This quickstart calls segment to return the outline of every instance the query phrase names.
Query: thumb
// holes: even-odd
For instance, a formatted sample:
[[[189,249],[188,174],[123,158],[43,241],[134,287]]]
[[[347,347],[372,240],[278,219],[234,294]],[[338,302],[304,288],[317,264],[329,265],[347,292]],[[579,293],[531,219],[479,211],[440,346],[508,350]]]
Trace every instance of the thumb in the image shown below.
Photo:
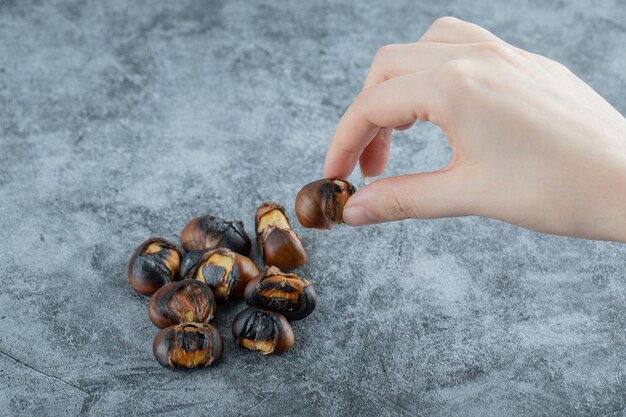
[[[460,176],[458,170],[443,170],[434,172],[405,175],[381,179],[365,186],[348,199],[343,212],[343,219],[346,224],[353,226],[367,225],[410,218],[422,218],[420,219],[461,216],[469,214],[468,206],[469,194],[465,182]]]

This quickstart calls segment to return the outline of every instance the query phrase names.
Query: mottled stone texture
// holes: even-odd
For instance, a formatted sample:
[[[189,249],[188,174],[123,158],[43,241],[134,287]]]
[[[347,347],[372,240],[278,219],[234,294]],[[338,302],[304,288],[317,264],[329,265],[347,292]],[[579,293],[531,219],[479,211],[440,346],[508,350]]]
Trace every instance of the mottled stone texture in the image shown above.
[[[623,415],[626,401],[622,361],[626,358],[626,294],[624,245],[545,236],[482,218],[412,221],[355,229],[341,226],[326,234],[297,228],[311,256],[301,273],[314,281],[320,297],[318,308],[308,319],[293,324],[297,339],[293,351],[278,357],[264,357],[235,347],[228,329],[241,304],[221,308],[215,322],[226,338],[223,360],[214,368],[190,372],[164,370],[152,357],[151,342],[157,331],[147,319],[146,299],[130,291],[124,265],[133,247],[152,234],[174,239],[188,219],[210,210],[243,221],[252,232],[254,208],[264,199],[283,202],[293,219],[292,201],[301,185],[320,177],[326,146],[339,118],[358,91],[375,50],[384,44],[415,41],[436,17],[449,14],[479,23],[515,45],[555,58],[571,68],[624,113],[626,109],[626,5],[623,0],[494,2],[489,0],[307,1],[103,1],[1,0],[0,9],[0,416],[77,416],[274,416]],[[388,175],[434,169],[445,164],[451,155],[440,131],[424,123],[396,136]]]

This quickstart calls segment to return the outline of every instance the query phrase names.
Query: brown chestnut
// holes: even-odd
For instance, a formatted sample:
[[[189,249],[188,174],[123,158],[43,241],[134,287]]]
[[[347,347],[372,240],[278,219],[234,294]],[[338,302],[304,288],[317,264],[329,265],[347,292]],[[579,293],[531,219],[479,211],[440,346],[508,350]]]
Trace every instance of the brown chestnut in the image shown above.
[[[154,293],[148,304],[148,309],[149,317],[153,324],[161,329],[171,325],[186,322],[192,322],[207,323],[213,318],[215,310],[215,301],[213,293],[210,287],[206,284],[197,280],[185,280],[174,282],[167,284]]]
[[[291,326],[284,316],[279,313],[257,307],[249,307],[237,315],[233,321],[231,329],[236,345],[252,350],[256,350],[265,355],[282,353],[290,349],[294,343],[294,335]]]
[[[244,256],[225,248],[219,248],[214,250],[210,250],[202,254],[199,258],[196,263],[191,266],[184,275],[184,279],[194,279],[204,282],[209,285],[212,289],[216,298],[227,301],[232,298],[242,298],[246,285],[260,273],[253,261]]]
[[[220,218],[213,214],[209,214],[192,219],[184,228],[180,237],[181,244],[186,251],[190,251],[202,249],[214,249],[218,247],[225,247],[244,256],[249,256],[251,251],[251,241],[247,234],[241,221],[228,221]]]
[[[134,290],[145,295],[151,295],[161,287],[170,282],[176,280],[181,260],[181,254],[178,248],[171,242],[166,239],[159,237],[153,237],[146,240],[134,250],[129,260],[127,268],[129,283]]]
[[[221,335],[216,328],[209,324],[203,323],[182,323],[184,324],[173,325],[161,330],[156,336],[153,343],[153,352],[156,359],[162,366],[169,367],[193,368],[201,366],[205,367],[209,366],[220,358],[223,350],[223,343]]]
[[[180,266],[179,271],[179,275],[181,279],[186,275],[190,268],[194,266],[200,259],[205,253],[216,250],[214,249],[201,249],[199,250],[194,250],[186,253],[183,257]]]
[[[248,305],[253,306],[260,306],[282,314],[289,320],[297,320],[302,319],[312,313],[316,306],[317,300],[317,294],[312,284],[306,279],[293,274],[285,274],[275,267],[270,267],[248,284],[245,290],[245,299]]]
[[[292,230],[291,225],[285,213],[284,207],[278,203],[268,202],[263,204],[256,210],[255,225],[257,240],[265,265],[272,266],[276,266],[283,270],[291,270],[303,265],[307,259],[307,254],[298,235]]]
[[[336,178],[329,178],[312,182],[304,186],[299,192],[296,197],[295,204],[295,211],[298,219],[302,226],[307,228],[324,229],[329,229],[334,225],[339,224],[343,222],[343,208],[349,197],[356,192],[355,187],[345,180]]]

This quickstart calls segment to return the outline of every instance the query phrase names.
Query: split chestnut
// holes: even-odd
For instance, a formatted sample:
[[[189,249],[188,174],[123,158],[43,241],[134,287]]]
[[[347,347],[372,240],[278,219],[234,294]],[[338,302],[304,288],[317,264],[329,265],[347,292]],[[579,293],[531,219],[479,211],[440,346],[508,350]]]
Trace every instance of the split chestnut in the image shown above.
[[[246,257],[225,248],[219,248],[214,250],[210,250],[198,255],[195,263],[187,268],[183,278],[186,279],[195,279],[206,283],[211,287],[216,298],[226,301],[235,298],[242,298],[246,285],[260,273],[253,261]]]
[[[307,259],[307,254],[298,235],[292,230],[291,225],[285,213],[284,207],[278,203],[268,202],[263,204],[256,210],[255,224],[257,240],[265,265],[274,266],[286,271],[294,269],[303,265]]]
[[[241,312],[235,317],[231,329],[236,345],[252,350],[260,351],[263,355],[278,354],[288,351],[294,345],[294,336],[293,331],[289,323],[283,315],[257,307],[249,307]]]
[[[176,367],[185,368],[208,367],[220,358],[223,350],[223,343],[222,338],[217,329],[210,324],[202,323],[182,323],[184,324],[174,325],[161,330],[156,336],[153,343],[153,352],[156,359],[162,366],[174,368]]]
[[[208,323],[213,317],[216,309],[214,296],[210,287],[206,284],[197,280],[184,280],[170,283],[162,287],[152,296],[148,305],[149,318],[155,326],[162,328],[179,323],[188,322]]]
[[[129,260],[127,270],[129,283],[134,290],[145,295],[151,295],[164,285],[172,281],[176,280],[181,260],[181,254],[178,248],[171,242],[166,239],[159,237],[154,237],[146,240],[134,250]]]
[[[190,251],[202,249],[214,249],[220,247],[225,247],[244,256],[249,256],[251,251],[251,241],[247,234],[241,221],[230,221],[222,219],[212,213],[195,218],[186,224],[182,232],[180,238],[181,244],[186,251]]]
[[[313,286],[307,279],[298,276],[294,274],[288,274],[281,272],[277,267],[270,267],[247,285],[245,292],[245,298],[248,305],[253,306],[260,306],[282,314],[289,320],[299,320],[304,318],[311,314],[316,307],[317,299],[317,295]]]

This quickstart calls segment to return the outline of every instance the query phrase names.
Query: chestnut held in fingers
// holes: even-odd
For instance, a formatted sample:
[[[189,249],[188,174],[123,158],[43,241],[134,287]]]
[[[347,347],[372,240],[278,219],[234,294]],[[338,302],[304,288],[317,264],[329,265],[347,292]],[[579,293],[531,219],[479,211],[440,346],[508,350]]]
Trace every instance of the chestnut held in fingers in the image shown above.
[[[148,304],[148,309],[149,317],[153,324],[161,329],[171,325],[186,322],[192,322],[207,323],[213,318],[215,310],[215,301],[213,293],[210,287],[206,284],[197,280],[184,280],[170,283],[160,288],[151,298]]]
[[[356,192],[355,187],[345,180],[336,178],[330,178],[312,182],[304,186],[297,195],[295,202],[295,211],[301,225],[307,228],[324,229],[329,229],[334,225],[339,224],[343,222],[343,208],[349,197]]]
[[[182,323],[184,324],[174,325],[161,330],[156,336],[153,343],[153,352],[156,359],[162,366],[169,367],[195,368],[201,366],[206,367],[210,365],[220,358],[223,350],[223,343],[222,338],[217,329],[210,324],[202,323]]]
[[[242,255],[235,253],[228,249],[224,248],[219,248],[214,250],[210,250],[202,254],[194,265],[189,268],[184,276],[184,279],[194,279],[204,282],[209,285],[212,289],[216,298],[227,301],[232,298],[242,298],[247,283],[256,277],[260,272],[252,260]]]
[[[182,245],[187,252],[200,249],[214,249],[218,247],[225,247],[245,256],[249,256],[251,251],[251,241],[247,234],[241,221],[228,221],[220,218],[213,214],[210,214],[192,219],[185,227],[181,233],[180,240]]]
[[[135,249],[130,258],[128,264],[128,279],[131,286],[135,291],[145,295],[151,295],[161,287],[170,282],[176,280],[181,260],[181,254],[178,248],[171,242],[163,238],[157,237],[153,237],[145,241]]]
[[[277,203],[269,202],[263,204],[257,209],[255,219],[255,226],[257,237],[257,242],[261,251],[265,265],[272,266],[276,266],[283,270],[291,270],[303,265],[307,259],[307,254],[298,235],[291,229],[291,225],[285,213],[284,207]]]
[[[257,307],[249,307],[237,315],[234,320],[231,329],[236,345],[252,350],[257,350],[265,355],[282,353],[290,349],[294,343],[294,336],[292,328],[286,319],[281,314],[277,313]]]
[[[270,267],[247,285],[245,292],[245,299],[248,305],[253,306],[260,306],[282,314],[289,320],[297,320],[302,319],[312,313],[316,306],[317,300],[317,295],[313,286],[307,279],[299,277],[294,274],[288,274],[282,273],[277,267]]]

